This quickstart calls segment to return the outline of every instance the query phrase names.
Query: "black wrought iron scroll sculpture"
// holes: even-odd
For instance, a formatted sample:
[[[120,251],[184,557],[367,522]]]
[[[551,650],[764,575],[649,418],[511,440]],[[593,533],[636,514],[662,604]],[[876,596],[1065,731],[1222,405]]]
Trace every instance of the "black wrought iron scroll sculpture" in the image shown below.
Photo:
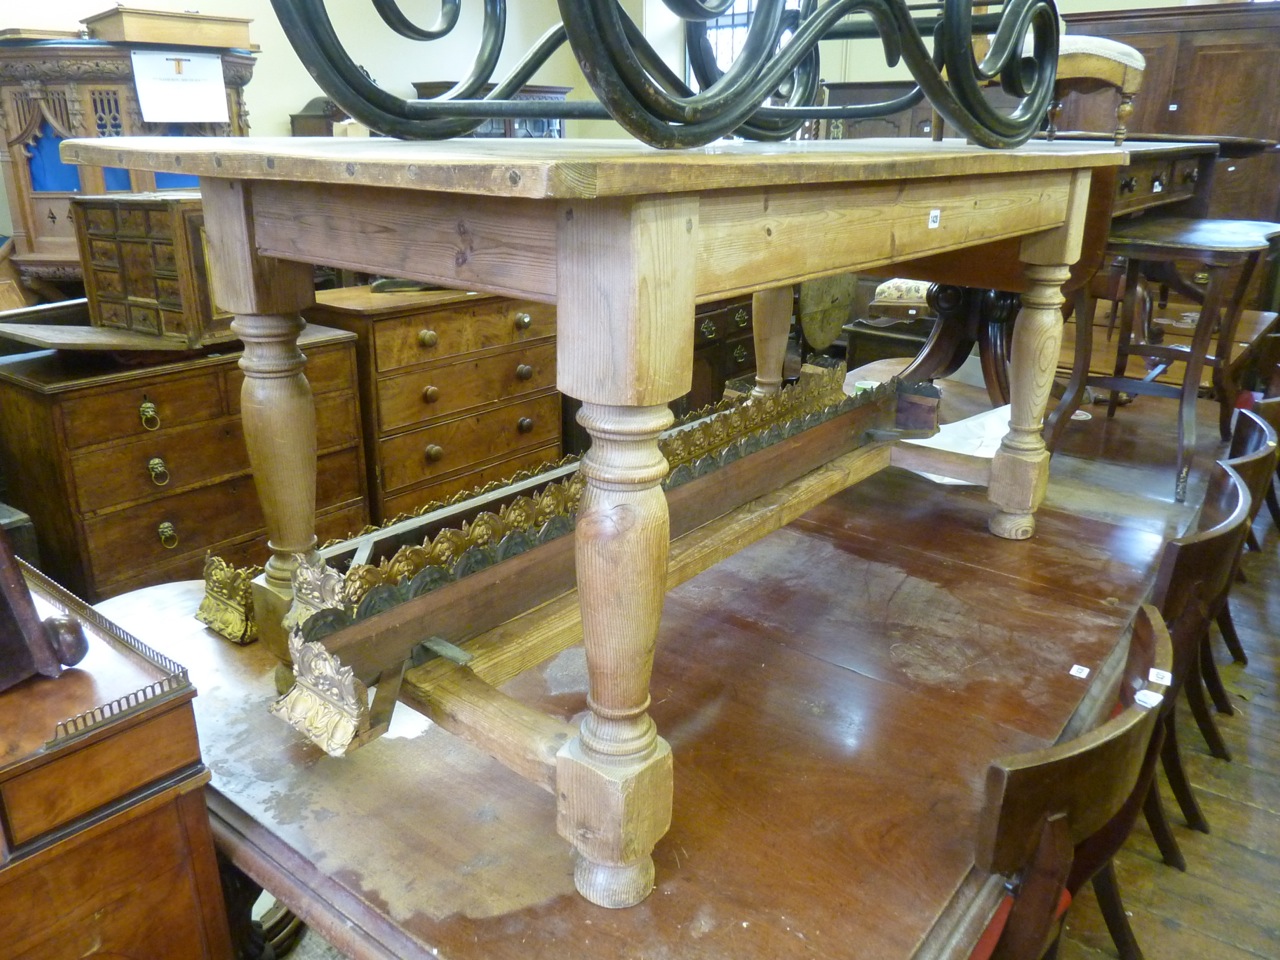
[[[1012,147],[1026,141],[1041,127],[1053,89],[1058,51],[1058,17],[1054,0],[1007,0],[976,5],[970,0],[800,0],[757,1],[741,53],[725,71],[717,65],[707,38],[707,23],[732,9],[733,0],[663,0],[685,23],[687,47],[699,90],[692,90],[650,45],[616,0],[557,0],[563,22],[545,33],[490,93],[478,96],[494,76],[506,29],[506,0],[485,0],[481,39],[470,74],[435,100],[405,100],[380,89],[348,55],[326,12],[326,0],[272,0],[277,16],[298,55],[328,95],[354,118],[383,134],[406,139],[441,139],[465,135],[490,118],[614,119],[641,141],[662,148],[696,147],[731,134],[762,140],[790,138],[806,120],[864,119],[913,107],[924,97],[955,130],[984,147]],[[820,106],[819,40],[879,37],[887,65],[905,64],[918,86],[911,93],[879,104]],[[564,42],[568,42],[598,100],[553,102],[511,99]],[[401,36],[423,42],[443,41],[458,23],[461,0],[441,0],[436,23],[424,28],[409,18],[395,0],[371,0],[384,23]],[[996,81],[1018,101],[1009,113],[995,109],[982,94],[982,87]],[[973,35],[988,34],[992,42],[981,62],[974,58]]]

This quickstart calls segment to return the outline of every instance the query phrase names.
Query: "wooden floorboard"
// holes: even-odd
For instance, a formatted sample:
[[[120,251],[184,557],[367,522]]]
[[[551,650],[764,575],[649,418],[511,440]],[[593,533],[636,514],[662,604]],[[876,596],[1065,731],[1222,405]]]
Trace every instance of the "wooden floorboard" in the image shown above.
[[[1185,874],[1161,863],[1146,825],[1140,821],[1117,861],[1119,881],[1134,930],[1148,960],[1194,956],[1198,960],[1274,960],[1280,956],[1280,691],[1280,538],[1265,511],[1255,525],[1263,549],[1246,557],[1247,582],[1234,585],[1232,595],[1234,619],[1250,661],[1246,668],[1231,663],[1223,645],[1215,638],[1216,658],[1238,713],[1216,719],[1234,758],[1230,763],[1210,757],[1188,710],[1181,710],[1179,727],[1186,767],[1212,831],[1208,835],[1186,829],[1166,787],[1164,799],[1189,868]],[[1070,910],[1060,960],[1093,960],[1117,956],[1090,890],[1084,892]]]

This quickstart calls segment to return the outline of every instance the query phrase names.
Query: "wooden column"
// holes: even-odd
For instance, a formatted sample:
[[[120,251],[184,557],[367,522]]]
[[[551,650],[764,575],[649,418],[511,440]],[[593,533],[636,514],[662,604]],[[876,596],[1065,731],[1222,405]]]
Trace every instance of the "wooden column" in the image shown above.
[[[1065,223],[1061,227],[1030,236],[1022,242],[1019,255],[1029,284],[1014,326],[1010,372],[1010,428],[992,462],[988,497],[998,510],[989,521],[990,531],[1008,539],[1028,539],[1034,532],[1034,513],[1043,499],[1048,480],[1049,454],[1041,431],[1060,350],[1063,324],[1062,305],[1065,301],[1061,289],[1080,254],[1090,177],[1089,170],[1074,174]]]
[[[793,288],[789,285],[756,292],[753,296],[752,313],[753,333],[757,370],[752,396],[764,397],[776,394],[780,391],[783,380],[783,367],[792,314]]]
[[[582,896],[603,907],[627,907],[641,902],[653,888],[652,847],[671,825],[672,754],[648,715],[650,678],[665,587],[669,539],[667,502],[659,484],[669,469],[657,446],[658,434],[673,421],[667,404],[691,387],[695,268],[698,207],[695,197],[565,203],[558,213],[558,377],[560,390],[584,402],[578,418],[592,439],[579,469],[587,481],[576,524],[576,565],[589,677],[589,716],[556,757],[557,827],[578,851],[574,882]]]
[[[201,185],[213,298],[220,307],[237,315],[231,327],[246,348],[238,366],[246,373],[241,392],[242,423],[257,492],[264,513],[271,554],[265,565],[265,596],[255,590],[255,614],[261,635],[276,654],[287,660],[287,649],[279,624],[292,599],[291,577],[296,565],[295,554],[308,554],[315,550],[316,419],[311,390],[304,373],[305,359],[296,342],[305,324],[299,313],[314,302],[313,271],[308,264],[262,257],[257,254],[250,186],[238,181],[202,178]]]

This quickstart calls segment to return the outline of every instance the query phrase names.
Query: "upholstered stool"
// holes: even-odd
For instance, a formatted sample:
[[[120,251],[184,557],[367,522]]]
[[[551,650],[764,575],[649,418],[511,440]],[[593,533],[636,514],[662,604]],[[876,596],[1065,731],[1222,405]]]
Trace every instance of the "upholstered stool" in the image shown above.
[[[1145,66],[1145,58],[1137,49],[1109,38],[1065,34],[1061,36],[1054,96],[1049,108],[1046,135],[1049,140],[1054,139],[1057,121],[1066,95],[1070,93],[1088,94],[1113,87],[1119,94],[1114,135],[1115,145],[1121,145],[1127,135],[1127,123],[1133,112],[1133,100],[1140,87]]]
[[[1239,388],[1230,365],[1235,331],[1246,292],[1258,261],[1280,235],[1280,223],[1256,221],[1167,218],[1152,217],[1114,223],[1106,252],[1127,259],[1125,291],[1114,375],[1087,377],[1086,385],[1112,390],[1107,416],[1114,416],[1119,390],[1130,394],[1172,397],[1179,400],[1178,444],[1175,498],[1184,501],[1191,456],[1195,443],[1195,408],[1203,366],[1211,366],[1214,392],[1220,406],[1220,431],[1223,441],[1230,437],[1231,416]],[[1175,263],[1190,263],[1205,271],[1209,277],[1190,345],[1146,343],[1134,340],[1134,318],[1140,289],[1139,278],[1145,273],[1167,276]],[[1182,385],[1154,382],[1174,362],[1185,363]],[[1138,378],[1124,375],[1132,355],[1150,360],[1148,375]],[[1243,268],[1234,291],[1226,292],[1229,271],[1238,265]]]

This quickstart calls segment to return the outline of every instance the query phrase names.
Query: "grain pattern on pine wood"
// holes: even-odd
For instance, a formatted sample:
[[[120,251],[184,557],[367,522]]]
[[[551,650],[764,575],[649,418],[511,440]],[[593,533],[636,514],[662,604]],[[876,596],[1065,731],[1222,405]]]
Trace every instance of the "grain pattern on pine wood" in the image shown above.
[[[504,197],[576,199],[682,191],[694,184],[701,190],[869,180],[964,176],[979,173],[1124,165],[1127,153],[1100,143],[1032,142],[1014,150],[992,151],[955,140],[936,142],[925,140],[794,141],[775,143],[719,143],[696,149],[663,152],[629,140],[478,141],[469,138],[439,142],[318,138],[232,138],[213,147],[203,138],[126,137],[68,141],[60,149],[68,162],[197,174],[206,177],[364,185]]]

